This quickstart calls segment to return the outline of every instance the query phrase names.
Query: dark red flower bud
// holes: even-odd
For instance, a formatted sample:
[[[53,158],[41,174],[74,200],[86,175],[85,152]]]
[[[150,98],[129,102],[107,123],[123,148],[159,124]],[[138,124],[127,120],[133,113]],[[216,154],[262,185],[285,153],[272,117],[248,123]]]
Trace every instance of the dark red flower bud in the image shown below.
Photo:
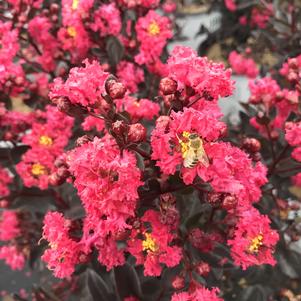
[[[270,133],[272,139],[275,140],[277,140],[279,137],[279,132],[275,130],[271,131],[271,135]]]
[[[185,280],[184,277],[180,276],[175,276],[175,277],[172,281],[172,285],[174,289],[179,290],[183,288],[184,288],[185,284]]]
[[[49,175],[48,180],[50,185],[54,186],[58,186],[64,183],[65,181],[65,179],[60,178],[57,173],[52,173],[54,174]]]
[[[217,207],[221,204],[223,195],[222,193],[214,192],[209,192],[207,196],[207,200],[213,207]]]
[[[57,158],[54,163],[54,166],[58,168],[63,167],[67,167],[67,165],[66,161],[62,158]]]
[[[89,142],[90,141],[91,141],[90,137],[87,135],[86,135],[79,137],[76,141],[76,146],[80,146]]]
[[[159,88],[163,95],[167,95],[174,94],[177,90],[177,82],[170,78],[166,77],[164,78],[162,78],[159,85]]]
[[[288,62],[289,68],[294,69],[298,69],[299,65],[298,64],[298,60],[296,58],[292,58],[291,60],[290,58]]]
[[[9,204],[10,203],[6,200],[1,200],[0,203],[0,208],[7,208]]]
[[[293,71],[292,71],[288,74],[287,78],[290,82],[294,82],[293,83],[298,81],[299,77],[297,73]]]
[[[236,196],[232,195],[229,195],[225,196],[222,202],[222,208],[224,208],[226,210],[231,210],[236,208],[237,204],[237,200]]]
[[[253,161],[256,162],[261,161],[262,157],[260,153],[261,152],[255,152],[257,153],[253,153],[251,156]]]
[[[282,91],[278,91],[276,94],[276,100],[277,102],[283,100],[284,96],[284,93]]]
[[[50,11],[52,14],[56,14],[59,10],[59,5],[56,3],[52,3],[50,6]]]
[[[164,193],[166,194],[162,194],[160,197],[160,203],[169,204],[167,205],[172,205],[176,203],[176,198],[170,193]]]
[[[199,262],[195,268],[197,273],[202,276],[206,276],[205,277],[209,274],[211,269],[210,268],[209,264],[205,262]]]
[[[142,124],[138,123],[137,123],[129,126],[128,137],[128,141],[136,143],[144,141],[146,137],[146,129]]]
[[[60,167],[57,171],[57,173],[58,177],[62,180],[66,180],[70,175],[70,174],[69,170],[65,167]]]
[[[123,83],[119,82],[115,77],[110,77],[106,80],[105,87],[106,91],[109,96],[113,99],[118,99],[124,97],[124,96],[126,92],[126,88]]]
[[[242,145],[244,149],[246,149],[248,152],[253,153],[260,151],[261,147],[261,145],[260,141],[254,138],[245,138]]]
[[[112,131],[117,135],[121,135],[121,136],[125,135],[128,131],[129,127],[125,122],[121,120],[118,120],[112,124]]]

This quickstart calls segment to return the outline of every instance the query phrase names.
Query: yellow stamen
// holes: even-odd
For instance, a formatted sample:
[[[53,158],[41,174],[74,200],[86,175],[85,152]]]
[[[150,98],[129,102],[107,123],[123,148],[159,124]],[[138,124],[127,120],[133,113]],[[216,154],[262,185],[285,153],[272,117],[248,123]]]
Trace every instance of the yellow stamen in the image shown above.
[[[153,21],[149,24],[148,29],[148,31],[149,35],[154,36],[159,35],[160,33],[160,28],[158,24],[156,23],[158,22]]]
[[[38,176],[46,174],[46,168],[42,165],[40,163],[36,163],[32,165],[31,172],[34,176]]]
[[[249,247],[249,252],[254,253],[258,253],[260,246],[264,245],[263,244],[263,236],[264,235],[260,234],[259,235],[252,239],[251,242],[250,246]]]
[[[156,252],[158,249],[158,245],[157,245],[155,240],[152,238],[151,234],[147,233],[145,233],[146,240],[145,238],[142,243],[143,251],[147,251]]]
[[[39,140],[39,144],[46,146],[51,146],[53,143],[53,141],[51,137],[45,135],[41,135],[43,136],[40,136]]]
[[[72,9],[75,10],[77,9],[79,4],[79,0],[73,0],[72,5]]]
[[[73,26],[69,26],[67,29],[67,32],[69,36],[73,38],[76,37],[77,33],[75,28]]]
[[[179,141],[181,148],[182,157],[185,159],[189,148],[188,143],[189,142],[184,142],[184,141],[178,138],[179,140]],[[185,131],[182,133],[182,137],[186,139],[188,139],[190,134],[189,132]]]

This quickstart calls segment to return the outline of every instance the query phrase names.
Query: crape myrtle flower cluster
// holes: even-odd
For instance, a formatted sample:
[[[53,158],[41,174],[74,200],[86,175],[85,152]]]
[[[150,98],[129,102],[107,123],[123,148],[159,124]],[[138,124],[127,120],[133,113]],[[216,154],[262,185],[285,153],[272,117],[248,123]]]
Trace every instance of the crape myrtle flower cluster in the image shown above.
[[[159,115],[161,109],[159,105],[147,99],[138,99],[128,94],[124,85],[116,78],[110,75],[95,61],[89,63],[86,59],[84,67],[72,68],[66,81],[56,79],[50,90],[50,98],[60,109],[67,112],[70,107],[77,108],[104,122],[104,137],[85,137],[79,138],[77,147],[66,153],[65,162],[71,175],[70,179],[77,190],[85,211],[81,237],[74,237],[71,230],[72,221],[63,217],[62,213],[54,212],[48,213],[45,218],[43,236],[48,242],[49,246],[42,258],[57,277],[68,277],[74,272],[76,265],[88,261],[93,249],[98,251],[98,261],[108,269],[125,264],[126,257],[130,254],[136,259],[136,265],[144,265],[144,276],[160,276],[164,267],[171,268],[182,264],[185,272],[185,241],[178,232],[180,214],[175,204],[174,196],[160,198],[161,207],[160,211],[149,208],[143,210],[139,201],[138,189],[144,185],[142,171],[138,168],[135,153],[150,158],[138,144],[145,141],[147,134],[141,120],[151,120]],[[217,198],[230,197],[232,201],[225,202],[224,207],[230,216],[236,216],[236,223],[229,226],[230,236],[220,238],[220,242],[228,243],[231,248],[234,262],[243,267],[268,263],[274,266],[273,251],[279,235],[270,228],[270,220],[262,215],[251,205],[260,199],[261,195],[260,187],[266,183],[266,169],[259,161],[254,165],[247,154],[230,143],[221,140],[226,134],[226,125],[220,120],[222,115],[216,101],[221,96],[229,96],[233,90],[233,83],[230,77],[231,71],[224,68],[222,64],[213,63],[201,57],[189,48],[176,46],[166,64],[167,77],[161,79],[160,88],[161,97],[171,96],[169,102],[179,102],[182,108],[177,111],[171,109],[168,115],[161,114],[156,122],[156,126],[150,134],[151,142],[151,159],[160,169],[163,184],[170,175],[178,174],[186,186],[198,182],[209,185],[214,193],[219,194]],[[192,277],[193,288],[187,292],[173,295],[173,301],[183,297],[189,300],[198,300],[199,296],[218,298],[215,293],[217,290],[210,291],[196,284]],[[196,246],[197,235],[192,232],[189,239]],[[129,113],[131,119],[124,119],[121,113],[125,110]],[[250,223],[254,224],[253,228],[246,227]]]
[[[178,34],[173,11],[177,5],[169,0],[117,0],[104,3],[94,0],[66,0],[50,3],[26,0],[0,4],[0,10],[8,12],[0,20],[0,83],[1,101],[0,112],[1,140],[5,145],[5,156],[0,171],[0,257],[13,269],[22,269],[28,263],[32,266],[37,253],[42,260],[41,266],[46,266],[61,283],[51,288],[62,298],[58,291],[78,292],[85,285],[95,295],[95,286],[99,286],[106,299],[131,301],[164,299],[173,301],[222,300],[227,298],[224,280],[230,270],[247,270],[277,265],[276,245],[283,242],[283,232],[277,232],[275,218],[277,214],[284,216],[289,209],[287,204],[279,197],[271,179],[279,170],[283,154],[292,149],[289,158],[298,168],[301,161],[300,119],[294,118],[299,112],[301,62],[299,57],[287,59],[278,72],[262,77],[249,49],[230,52],[229,59],[231,69],[200,55],[193,49],[179,45],[168,51],[167,44]],[[233,95],[235,83],[232,79],[232,68],[234,73],[249,76],[251,97],[245,107],[253,109],[248,125],[257,130],[257,139],[227,125],[218,103],[220,99]],[[248,16],[241,16],[240,23],[253,28],[266,28],[273,12],[273,7],[267,4],[254,6]],[[158,284],[158,298],[146,296],[147,280]],[[282,153],[277,155],[273,142],[282,136],[288,143]],[[233,13],[240,9],[241,1],[225,1],[225,6]],[[278,210],[263,207],[263,200],[268,193]],[[125,292],[121,288],[119,273],[129,281]],[[301,175],[297,172],[291,180],[294,185],[301,186]],[[271,153],[260,155],[266,147],[264,141],[270,141]],[[18,100],[28,112],[20,112],[15,109]],[[27,206],[38,199],[39,205]]]

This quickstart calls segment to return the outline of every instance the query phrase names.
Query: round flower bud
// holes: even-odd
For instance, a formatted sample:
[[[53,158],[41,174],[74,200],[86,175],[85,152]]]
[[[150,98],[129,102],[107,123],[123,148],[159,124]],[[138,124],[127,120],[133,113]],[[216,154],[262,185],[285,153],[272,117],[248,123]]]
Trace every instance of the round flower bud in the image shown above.
[[[79,137],[76,141],[76,146],[80,146],[89,142],[90,140],[91,142],[91,140],[88,135],[86,135]]]
[[[144,141],[146,137],[146,129],[142,124],[138,123],[137,123],[129,126],[128,139],[131,143],[132,142],[136,143]]]
[[[237,204],[237,200],[236,196],[232,195],[228,195],[226,196],[225,196],[222,202],[222,208],[226,210],[231,210],[236,208]]]
[[[220,204],[221,203],[223,194],[222,193],[214,192],[209,192],[207,196],[207,201],[214,207],[218,207]]]
[[[57,173],[52,173],[54,174],[49,175],[48,180],[50,185],[54,186],[58,186],[64,183],[65,181],[65,179],[60,178]]]
[[[185,284],[185,279],[181,276],[175,276],[175,277],[172,281],[172,285],[174,289],[179,290],[183,288],[184,288]]]
[[[115,77],[110,77],[106,80],[105,87],[106,91],[109,96],[113,99],[118,99],[124,97],[124,96],[126,92],[126,88],[123,83],[119,82]]]
[[[288,73],[287,79],[291,82],[297,82],[298,80],[298,74],[296,72],[292,71]]]
[[[119,120],[115,121],[112,125],[112,130],[116,135],[120,135],[122,136],[128,132],[128,130],[129,126],[122,120]]]
[[[202,276],[207,276],[210,272],[210,267],[208,263],[204,262],[199,262],[195,268],[198,274]]]
[[[57,171],[57,173],[58,177],[62,180],[66,180],[70,175],[70,174],[69,170],[65,167],[60,167]]]
[[[288,62],[289,68],[294,69],[298,69],[299,65],[298,67],[298,60],[296,58],[292,58],[291,60],[290,58]]]
[[[10,203],[6,200],[1,200],[0,203],[0,208],[7,208],[9,204]]]
[[[50,11],[52,14],[56,14],[59,10],[59,5],[56,3],[52,3],[50,6]]]
[[[253,153],[260,151],[261,147],[261,145],[260,141],[254,138],[245,138],[243,141],[243,148],[245,148],[248,152]]]
[[[167,95],[174,94],[176,92],[177,88],[177,82],[170,78],[166,77],[164,78],[162,78],[159,85],[159,88],[163,95]]]

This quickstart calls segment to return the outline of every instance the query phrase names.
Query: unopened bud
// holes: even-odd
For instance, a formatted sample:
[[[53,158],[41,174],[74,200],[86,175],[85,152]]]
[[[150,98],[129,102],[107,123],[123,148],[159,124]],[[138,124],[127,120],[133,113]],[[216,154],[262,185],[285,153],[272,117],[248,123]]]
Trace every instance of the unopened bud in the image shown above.
[[[0,203],[0,208],[7,208],[9,204],[10,203],[6,200],[1,200]]]
[[[50,11],[52,14],[56,14],[59,10],[59,5],[56,3],[52,3],[50,6]]]
[[[116,135],[121,136],[122,136],[127,133],[129,128],[128,124],[127,124],[122,120],[119,120],[115,121],[112,125],[112,130]]]
[[[294,82],[293,83],[298,81],[298,77],[299,78],[297,73],[292,71],[288,74],[287,78],[290,82]]]
[[[60,167],[57,171],[57,173],[58,177],[62,180],[66,180],[70,175],[70,174],[69,170],[65,167]]]
[[[80,146],[89,142],[90,141],[91,141],[90,137],[87,135],[86,135],[79,137],[76,141],[76,146]]]
[[[226,210],[230,210],[235,209],[237,204],[237,200],[236,196],[232,195],[229,195],[225,196],[222,202],[222,208],[224,208]]]
[[[290,58],[288,62],[289,68],[294,69],[298,69],[299,65],[298,64],[298,60],[296,58],[292,58],[291,60]]]
[[[146,137],[146,129],[142,124],[138,123],[137,123],[129,126],[128,138],[130,142],[132,142],[136,143],[144,141]]]
[[[109,77],[106,82],[105,84],[105,88],[108,95],[113,99],[118,99],[123,98],[126,92],[126,88],[124,84],[118,81],[117,80],[115,77]]]
[[[185,280],[184,277],[180,276],[175,276],[175,277],[172,281],[172,285],[174,289],[179,290],[183,288],[184,288],[185,284]]]
[[[50,185],[54,186],[58,186],[64,183],[65,181],[65,179],[60,178],[57,173],[52,173],[54,174],[49,175],[48,180]]]
[[[163,95],[167,95],[174,94],[176,92],[177,88],[177,82],[170,78],[166,77],[164,78],[162,78],[159,85],[159,88]]]
[[[210,272],[210,267],[208,263],[204,262],[199,262],[201,263],[198,263],[196,267],[195,266],[197,272],[199,275],[204,276],[206,277]]]
[[[242,145],[248,152],[253,153],[260,151],[261,147],[261,145],[260,141],[254,138],[245,138],[243,141],[243,145]]]
[[[214,192],[209,192],[207,196],[207,201],[214,207],[218,207],[220,204],[221,203],[223,194],[222,193]]]

